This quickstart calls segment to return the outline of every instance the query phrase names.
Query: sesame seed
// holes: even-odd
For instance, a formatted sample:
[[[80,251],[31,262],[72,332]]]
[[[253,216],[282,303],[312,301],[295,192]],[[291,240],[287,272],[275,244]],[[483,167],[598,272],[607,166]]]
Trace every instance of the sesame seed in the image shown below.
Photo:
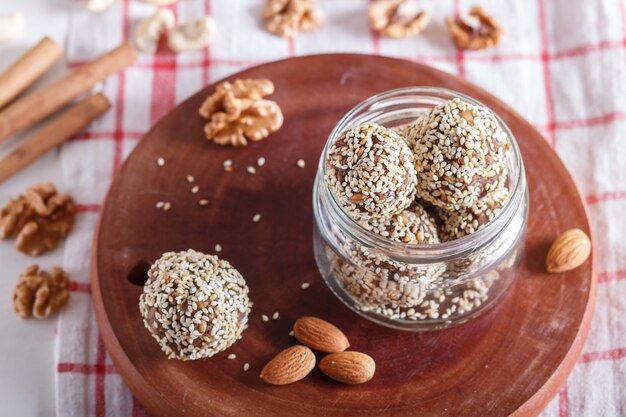
[[[192,186],[191,193],[194,194],[198,193],[199,189],[199,186],[197,185],[193,187]]]
[[[250,368],[250,364],[246,362],[243,366],[243,368],[242,368],[244,372],[248,371]]]
[[[247,172],[250,174],[254,174],[256,173],[256,169],[252,166],[248,166],[247,168]]]
[[[209,201],[206,199],[202,199],[197,203],[201,206],[205,206],[208,205]]]
[[[264,166],[266,161],[264,157],[259,157],[257,161],[257,165],[260,167]]]
[[[227,359],[232,360],[236,359],[237,355],[236,357],[236,354],[232,353],[228,355],[227,358]]]
[[[158,209],[162,209],[165,203],[162,201],[160,201],[156,203],[156,208]]]
[[[261,319],[262,317],[262,321],[267,322],[269,321],[269,317],[267,315],[263,314],[262,313]]]
[[[232,160],[224,160],[222,164],[225,172],[230,172],[232,171],[232,167],[233,163]]]
[[[222,251],[222,246],[220,244],[216,244],[215,247],[215,252],[217,252],[218,253]]]
[[[163,157],[158,157],[156,161],[157,165],[161,167],[165,165],[165,161]]]
[[[170,210],[171,206],[171,203],[169,202],[165,202],[163,206],[163,211],[167,211]]]
[[[306,282],[305,282],[301,284],[301,289],[304,290],[308,289],[310,287],[310,283]]]
[[[255,223],[260,221],[261,217],[261,215],[259,214],[255,214],[252,219]]]
[[[293,337],[295,333],[292,329],[289,333],[289,336],[292,337]]]
[[[304,160],[303,159],[299,159],[297,162],[297,166],[300,168],[304,168],[306,164]]]
[[[279,312],[277,311],[273,313],[272,318],[273,320],[277,320],[279,317]]]
[[[187,174],[186,179],[189,183],[193,183],[195,180],[195,179],[192,175],[188,175]]]

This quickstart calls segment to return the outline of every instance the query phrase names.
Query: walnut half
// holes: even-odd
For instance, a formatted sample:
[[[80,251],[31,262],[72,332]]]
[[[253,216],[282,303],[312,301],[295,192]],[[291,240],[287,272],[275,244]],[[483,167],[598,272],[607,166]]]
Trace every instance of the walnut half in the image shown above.
[[[468,15],[461,16],[456,19],[449,17],[447,19],[447,24],[449,32],[458,49],[478,50],[485,49],[496,45],[499,43],[505,32],[502,26],[492,17],[486,14],[485,10],[479,6],[473,6]]]
[[[14,309],[22,318],[28,318],[32,316],[39,319],[47,317],[59,311],[67,302],[69,298],[69,280],[67,274],[60,267],[53,267],[51,273],[39,269],[38,265],[31,265],[21,274],[13,295]]]
[[[431,17],[429,13],[419,10],[418,4],[417,0],[379,0],[370,4],[368,12],[370,27],[374,30],[385,36],[396,38],[401,38],[415,36],[424,30],[430,22]]]
[[[0,210],[0,238],[5,239],[12,236],[16,237],[15,246],[19,251],[32,256],[39,255],[56,247],[61,239],[69,234],[73,226],[75,218],[73,199],[69,196],[58,194],[55,186],[50,183],[42,183],[28,188],[24,194],[13,200]]]
[[[277,103],[262,98],[274,92],[274,84],[268,79],[239,79],[231,83],[226,81],[219,84],[216,88],[215,93],[208,97],[200,107],[199,114],[208,121],[204,128],[207,139],[212,140],[218,145],[243,146],[247,145],[248,141],[260,141],[281,127],[283,122],[282,112]]]
[[[314,4],[316,0],[268,0],[265,7],[263,14],[266,21],[266,27],[268,31],[284,38],[293,38],[300,32],[306,32],[311,31],[319,27],[322,22],[322,16],[320,11],[316,8]]]

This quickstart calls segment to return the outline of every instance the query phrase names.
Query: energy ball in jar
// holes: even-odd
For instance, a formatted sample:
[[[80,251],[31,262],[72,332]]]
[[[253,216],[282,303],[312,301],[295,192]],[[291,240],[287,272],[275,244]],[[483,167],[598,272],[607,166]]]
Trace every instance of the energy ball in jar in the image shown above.
[[[408,207],[414,199],[417,181],[412,152],[404,140],[395,132],[375,123],[365,123],[345,131],[331,146],[326,159],[326,181],[331,191],[351,217],[358,221],[366,221],[373,218],[388,217]]]
[[[390,217],[375,219],[363,224],[364,227],[375,232],[381,236],[397,242],[413,244],[433,244],[440,243],[436,224],[433,219],[420,203],[415,202],[408,208]]]
[[[507,173],[507,157],[509,146],[508,138],[493,114],[486,108],[469,104],[457,97],[435,107],[418,117],[412,128],[402,130],[407,136],[407,143],[415,143],[413,150],[417,175],[417,195],[429,203],[448,210],[474,206],[477,201],[506,181]]]
[[[251,303],[248,296],[248,288],[242,275],[227,262],[215,256],[189,250],[181,252],[169,252],[164,254],[151,267],[148,273],[149,278],[140,297],[139,307],[146,327],[159,344],[169,359],[193,360],[212,356],[228,348],[238,340],[247,326]]]

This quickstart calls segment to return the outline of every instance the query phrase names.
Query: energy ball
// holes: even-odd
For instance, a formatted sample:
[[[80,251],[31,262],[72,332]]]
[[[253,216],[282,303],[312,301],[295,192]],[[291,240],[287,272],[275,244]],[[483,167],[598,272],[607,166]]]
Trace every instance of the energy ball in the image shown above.
[[[191,250],[180,252],[169,252],[164,254],[151,267],[148,273],[149,278],[140,297],[139,305],[145,326],[157,341],[169,359],[192,360],[209,357],[228,348],[240,338],[248,323],[248,315],[252,305],[248,297],[248,288],[242,275],[227,262],[216,257]]]
[[[415,202],[407,209],[388,218],[375,219],[371,223],[364,225],[369,229],[374,231],[381,236],[385,237],[394,241],[413,244],[432,244],[439,243],[438,231],[435,223],[429,214],[420,204]]]
[[[408,143],[415,143],[413,150],[417,175],[417,195],[433,205],[449,210],[463,207],[471,209],[480,199],[506,181],[508,172],[506,164],[509,146],[508,138],[492,113],[484,107],[475,106],[456,98],[435,107],[418,118],[411,129],[402,130],[407,136]]]
[[[331,147],[326,160],[326,183],[344,208],[357,221],[390,216],[408,207],[414,199],[417,179],[411,150],[400,136],[392,130],[374,123],[365,123],[345,131]]]
[[[442,241],[451,241],[476,232],[494,219],[509,198],[509,189],[502,183],[498,188],[480,199],[471,207],[464,207],[454,210],[437,209],[437,214],[441,222],[439,229],[439,236]]]

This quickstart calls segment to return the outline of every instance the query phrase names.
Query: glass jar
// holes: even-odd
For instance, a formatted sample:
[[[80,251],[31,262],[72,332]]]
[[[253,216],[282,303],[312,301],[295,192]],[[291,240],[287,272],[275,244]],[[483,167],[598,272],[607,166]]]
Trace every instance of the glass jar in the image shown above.
[[[477,101],[460,93],[440,88],[411,87],[384,92],[362,102],[345,115],[332,131],[321,156],[313,189],[314,233],[314,248],[316,261],[321,274],[333,293],[351,309],[364,317],[380,324],[399,329],[421,331],[447,328],[463,323],[483,313],[504,295],[514,281],[524,245],[524,237],[528,212],[528,193],[523,164],[518,146],[513,134],[496,114],[496,119],[510,139],[507,184],[511,195],[494,219],[474,233],[449,242],[426,245],[408,244],[389,240],[368,230],[352,219],[339,203],[325,183],[326,157],[331,146],[345,130],[365,122],[374,122],[390,128],[413,121],[422,113],[443,102],[458,97],[469,103],[486,107]]]

